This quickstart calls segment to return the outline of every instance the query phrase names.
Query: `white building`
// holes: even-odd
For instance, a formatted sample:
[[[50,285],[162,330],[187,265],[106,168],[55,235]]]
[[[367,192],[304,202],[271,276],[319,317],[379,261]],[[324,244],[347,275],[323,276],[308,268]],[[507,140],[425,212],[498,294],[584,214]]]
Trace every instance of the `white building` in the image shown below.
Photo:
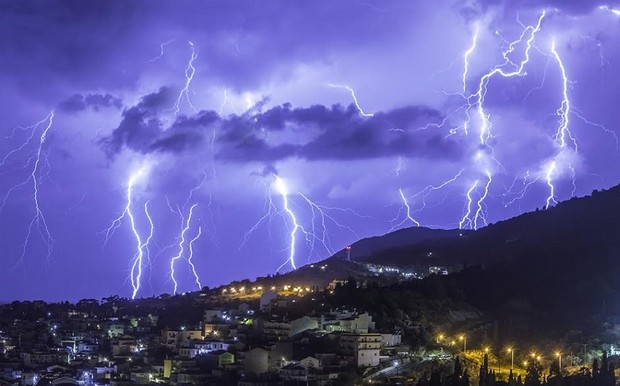
[[[340,351],[346,356],[352,358],[355,365],[359,367],[379,366],[380,358],[380,352],[382,341],[382,334],[343,334],[340,336],[339,347]]]
[[[381,334],[382,338],[382,347],[395,347],[401,345],[402,341],[402,336],[399,334]]]

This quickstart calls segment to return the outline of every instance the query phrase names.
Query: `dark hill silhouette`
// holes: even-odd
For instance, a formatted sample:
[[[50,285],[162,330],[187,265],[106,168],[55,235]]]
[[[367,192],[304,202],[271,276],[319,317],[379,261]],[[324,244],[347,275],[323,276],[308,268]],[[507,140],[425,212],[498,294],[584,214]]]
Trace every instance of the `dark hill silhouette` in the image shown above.
[[[469,231],[458,237],[460,231],[454,230],[436,234],[430,233],[430,237],[412,238],[409,243],[404,239],[398,239],[399,244],[382,248],[374,248],[370,254],[356,259],[361,261],[401,264],[411,264],[429,256],[429,251],[438,262],[460,264],[493,263],[504,262],[516,259],[538,264],[557,260],[560,250],[576,248],[596,249],[615,247],[620,244],[620,186],[607,191],[594,192],[592,196],[571,199],[547,210],[539,210],[491,225],[474,232]],[[381,237],[370,239],[377,246],[388,246],[392,233]],[[415,235],[415,230],[425,234],[426,229],[420,228],[409,228],[404,236]],[[537,250],[525,253],[525,248],[533,248]],[[566,259],[563,263],[577,263]],[[570,259],[572,254],[567,254],[565,258]],[[441,234],[447,237],[436,237]],[[434,232],[438,230],[428,230]]]
[[[493,313],[500,319],[511,320],[517,316],[525,316],[529,323],[542,330],[594,329],[604,321],[614,320],[620,313],[620,186],[605,191],[595,192],[589,197],[571,199],[546,210],[539,210],[456,237],[421,241],[410,245],[376,251],[363,261],[405,265],[414,264],[428,258],[430,251],[435,261],[445,264],[465,264],[469,266],[461,272],[447,277],[431,277],[423,281],[406,284],[407,288],[419,290],[431,298],[447,298],[467,302],[488,313]]]
[[[351,259],[365,261],[375,254],[387,249],[400,248],[407,247],[427,241],[435,240],[456,239],[463,235],[467,235],[472,232],[470,231],[434,229],[423,227],[418,227],[414,228],[405,228],[380,236],[371,237],[362,239],[352,244]],[[345,252],[340,252],[338,256],[343,257]]]

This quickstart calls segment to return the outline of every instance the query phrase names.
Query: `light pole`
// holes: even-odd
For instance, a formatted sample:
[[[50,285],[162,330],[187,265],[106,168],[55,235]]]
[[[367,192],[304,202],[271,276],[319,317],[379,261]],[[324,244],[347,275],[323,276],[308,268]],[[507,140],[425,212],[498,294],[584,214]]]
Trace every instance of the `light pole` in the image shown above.
[[[507,350],[511,355],[511,370],[513,370],[514,364],[514,349],[512,347],[508,347]]]
[[[561,352],[557,351],[559,352],[556,352],[555,354],[558,359],[559,370],[561,373],[562,367],[562,356]]]
[[[466,341],[467,343],[466,336],[463,334],[459,336],[459,340],[463,341],[463,351],[465,354],[467,350]]]

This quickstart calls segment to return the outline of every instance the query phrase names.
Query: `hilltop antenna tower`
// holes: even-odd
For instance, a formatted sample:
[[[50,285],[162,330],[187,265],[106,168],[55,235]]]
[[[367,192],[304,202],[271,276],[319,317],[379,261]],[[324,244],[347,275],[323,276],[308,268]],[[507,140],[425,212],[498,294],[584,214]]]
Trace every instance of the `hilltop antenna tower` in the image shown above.
[[[346,261],[351,261],[351,252],[352,248],[349,244],[349,246],[345,247],[346,255]]]

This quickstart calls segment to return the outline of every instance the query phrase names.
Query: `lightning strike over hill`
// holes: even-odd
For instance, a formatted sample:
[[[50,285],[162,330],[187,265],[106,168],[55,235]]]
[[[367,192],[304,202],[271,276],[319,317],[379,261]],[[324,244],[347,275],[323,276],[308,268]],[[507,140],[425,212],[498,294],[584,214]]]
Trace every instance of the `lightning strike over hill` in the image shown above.
[[[486,214],[483,207],[485,199],[487,198],[489,192],[489,188],[492,182],[492,175],[488,170],[484,170],[487,177],[487,182],[485,186],[483,194],[480,197],[477,202],[477,209],[474,216],[473,225],[474,230],[478,229],[479,226],[478,221],[481,221],[485,225],[487,225]]]
[[[314,257],[320,259],[334,254],[328,223],[346,231],[355,237],[360,238],[351,227],[341,224],[330,212],[336,211],[341,212],[347,212],[358,218],[368,218],[350,209],[328,207],[313,201],[307,196],[301,192],[291,193],[288,185],[285,180],[276,174],[270,176],[273,180],[267,187],[267,195],[265,203],[265,214],[245,233],[239,249],[243,248],[249,241],[252,235],[266,222],[270,224],[276,216],[282,217],[287,229],[285,236],[287,247],[287,259],[276,269],[276,273],[289,264],[294,271],[298,266],[298,256],[300,249],[300,239],[307,248],[303,253],[309,260]],[[292,200],[296,196],[304,205],[294,206]]]
[[[557,204],[555,197],[555,188],[552,177],[556,169],[556,162],[554,159],[549,165],[546,172],[546,182],[549,188],[549,195],[546,201],[546,210],[553,204]]]
[[[472,193],[476,188],[480,180],[475,180],[474,182],[468,190],[466,194],[467,203],[466,204],[466,210],[459,224],[459,229],[465,229],[468,225],[473,230],[473,221],[470,217],[472,212],[472,208],[473,202]]]
[[[289,254],[287,260],[275,271],[278,272],[284,266],[289,263],[295,271],[297,268],[295,260],[296,256],[297,231],[301,229],[306,234],[305,230],[300,226],[294,213],[289,206],[288,193],[289,195],[288,189],[284,181],[278,176],[274,175],[275,180],[274,185],[275,188],[282,198],[283,210],[289,218],[292,225],[289,236]]]

